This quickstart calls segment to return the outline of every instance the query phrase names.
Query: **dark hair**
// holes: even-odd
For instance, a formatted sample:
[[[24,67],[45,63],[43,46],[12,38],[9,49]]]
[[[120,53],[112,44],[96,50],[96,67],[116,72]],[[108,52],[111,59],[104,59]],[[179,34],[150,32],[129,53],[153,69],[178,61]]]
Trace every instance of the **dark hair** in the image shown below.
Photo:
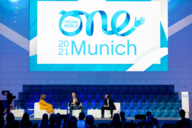
[[[146,113],[147,117],[152,114],[151,113],[150,111],[149,111],[147,111],[147,115]]]
[[[85,116],[85,113],[81,112],[80,114],[79,112],[79,120],[84,120]]]
[[[183,119],[185,116],[185,110],[181,109],[179,112],[180,115]]]
[[[114,122],[119,122],[120,121],[120,117],[118,113],[115,113],[113,119]]]
[[[126,119],[125,117],[125,113],[126,112],[122,111],[120,113],[121,118],[123,123],[125,123]]]
[[[60,126],[62,122],[62,119],[60,113],[57,113],[58,118],[57,125]]]
[[[86,118],[86,119],[85,123],[89,125],[93,125],[94,123],[94,117],[92,115],[88,115]]]
[[[15,118],[13,114],[14,113],[8,113],[7,117],[6,118],[7,123],[8,122],[16,120],[15,119]]]
[[[48,125],[48,115],[47,114],[43,114],[42,120],[41,123],[41,127],[49,126]]]
[[[148,128],[148,127],[153,128],[153,123],[151,119],[146,119],[144,122],[144,126]]]
[[[29,122],[29,114],[28,113],[24,113],[23,118],[22,116],[22,121],[20,121],[24,123],[25,121],[26,123]]]
[[[50,126],[54,126],[56,121],[56,117],[57,118],[55,114],[54,113],[50,115]]]
[[[121,111],[120,114],[121,117],[125,117],[125,112],[123,111]]]
[[[68,118],[72,116],[69,114],[68,113],[65,117],[63,124],[63,128],[66,128]]]
[[[67,126],[70,127],[77,127],[77,118],[74,116],[70,116],[67,120]]]

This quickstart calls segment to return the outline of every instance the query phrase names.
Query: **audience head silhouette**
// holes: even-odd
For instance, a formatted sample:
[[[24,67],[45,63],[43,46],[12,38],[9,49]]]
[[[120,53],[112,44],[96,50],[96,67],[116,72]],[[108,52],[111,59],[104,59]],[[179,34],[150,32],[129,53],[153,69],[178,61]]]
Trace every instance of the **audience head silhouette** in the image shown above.
[[[185,111],[183,109],[179,111],[179,113],[182,119],[178,121],[177,120],[176,127],[179,128],[190,128],[191,126],[190,119],[186,118],[185,117]]]
[[[185,111],[183,109],[179,111],[180,116],[181,118],[185,118]]]
[[[121,117],[125,117],[125,112],[123,111],[121,111],[120,114]]]
[[[56,124],[57,120],[57,117],[54,113],[50,115],[50,126],[54,126]]]
[[[88,115],[86,118],[86,122],[85,120],[86,125],[88,125],[92,126],[94,123],[94,117],[92,115]]]
[[[42,121],[48,120],[48,115],[47,114],[43,114]]]
[[[84,120],[85,118],[85,113],[81,112],[80,114],[79,112],[79,120]]]
[[[120,117],[118,113],[115,113],[113,119],[114,122],[119,122],[120,121]]]
[[[150,111],[147,111],[146,115],[147,117],[151,115],[152,115]]]
[[[14,117],[13,113],[8,113],[8,114],[6,118],[7,123],[15,121],[15,117]]]
[[[5,127],[6,128],[19,128],[19,121],[15,121],[15,118],[13,114],[12,113],[8,113],[7,118],[6,116],[7,123]]]
[[[48,115],[47,114],[43,114],[42,120],[41,123],[41,127],[45,127],[48,126]]]
[[[23,117],[22,118],[22,122],[29,122],[29,114],[28,113],[24,113]]]
[[[61,116],[60,113],[58,113],[56,114],[58,119],[57,120],[57,125],[60,126],[62,122]]]
[[[77,128],[77,118],[74,116],[69,116],[67,120],[67,128]]]

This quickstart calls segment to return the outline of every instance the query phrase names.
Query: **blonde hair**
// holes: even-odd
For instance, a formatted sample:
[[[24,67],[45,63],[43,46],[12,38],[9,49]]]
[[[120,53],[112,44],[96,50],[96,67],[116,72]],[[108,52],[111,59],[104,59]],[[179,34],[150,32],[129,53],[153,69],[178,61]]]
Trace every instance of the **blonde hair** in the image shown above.
[[[46,96],[47,95],[43,94],[40,96],[40,100],[44,100]]]

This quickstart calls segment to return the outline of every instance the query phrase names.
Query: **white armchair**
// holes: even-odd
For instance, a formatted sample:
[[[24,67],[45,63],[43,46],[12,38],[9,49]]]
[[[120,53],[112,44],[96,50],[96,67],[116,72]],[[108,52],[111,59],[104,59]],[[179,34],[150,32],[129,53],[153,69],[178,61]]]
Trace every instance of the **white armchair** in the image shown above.
[[[114,104],[116,108],[116,110],[113,110],[113,114],[118,113],[120,113],[120,103],[114,103]],[[106,118],[110,118],[111,116],[110,110],[104,110],[104,117]]]
[[[42,119],[43,114],[46,114],[44,113],[48,114],[49,117],[49,113],[46,112],[46,110],[40,110],[40,107],[39,102],[35,102],[37,103],[34,103],[34,118],[38,118]]]

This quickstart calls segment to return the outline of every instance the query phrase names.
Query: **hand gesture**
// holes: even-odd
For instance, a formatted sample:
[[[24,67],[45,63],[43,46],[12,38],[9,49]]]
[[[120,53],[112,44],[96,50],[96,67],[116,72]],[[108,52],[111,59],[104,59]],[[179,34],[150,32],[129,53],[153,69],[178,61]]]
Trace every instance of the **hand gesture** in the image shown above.
[[[75,103],[76,102],[72,102],[73,106]]]
[[[105,104],[104,107],[107,107]]]
[[[76,103],[77,102],[77,98],[75,98]]]
[[[136,17],[135,16],[135,20],[134,27],[138,27],[143,24],[144,24],[145,20],[145,18],[141,17],[138,21]]]

